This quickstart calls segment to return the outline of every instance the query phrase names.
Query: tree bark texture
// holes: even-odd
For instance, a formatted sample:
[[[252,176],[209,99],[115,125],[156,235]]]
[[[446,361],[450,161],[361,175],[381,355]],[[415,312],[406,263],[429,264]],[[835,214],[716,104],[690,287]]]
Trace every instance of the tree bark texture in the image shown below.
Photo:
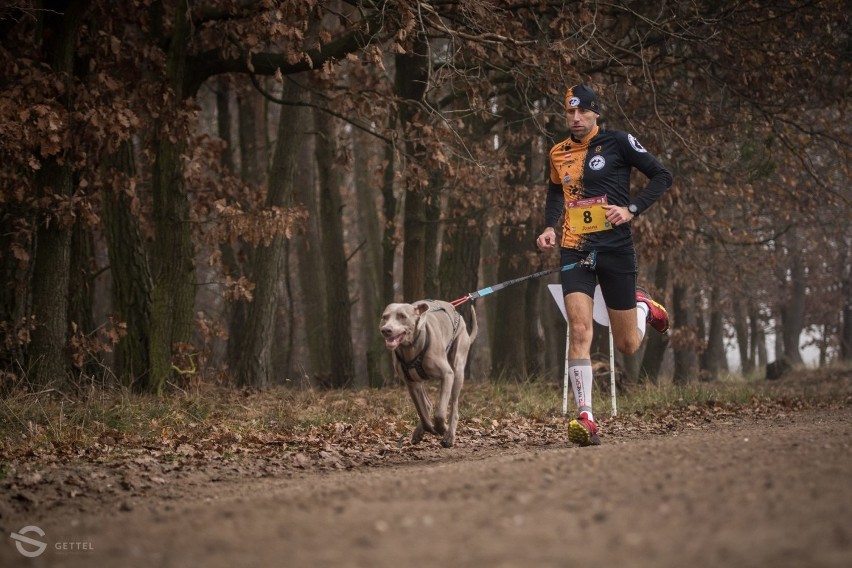
[[[222,153],[222,167],[232,175],[237,175],[234,140],[232,134],[232,128],[231,95],[233,90],[227,78],[221,77],[217,80],[216,101],[217,133],[226,145]],[[228,327],[228,342],[226,350],[226,360],[230,370],[236,369],[240,355],[239,351],[240,339],[244,333],[247,309],[246,300],[239,300],[225,303],[222,316]],[[234,279],[247,275],[238,253],[241,248],[241,244],[225,242],[219,245],[222,256],[223,269]]]
[[[440,247],[442,228],[441,223],[442,213],[440,188],[444,181],[439,171],[434,171],[429,174],[430,183],[425,192],[424,223],[424,298],[440,298],[439,267]]]
[[[533,362],[541,346],[538,339],[539,302],[537,297],[533,301],[527,293],[531,286],[528,282],[502,290],[494,300],[497,310],[493,336],[494,368],[497,374],[509,377],[529,377],[534,366],[540,368],[541,361]],[[507,219],[501,229],[498,244],[500,259],[498,265],[498,283],[530,273],[532,268],[527,258],[535,239],[534,228],[540,225],[530,219],[528,214],[519,214],[515,211],[505,211]],[[511,95],[505,102],[504,113],[514,135],[508,138],[506,152],[511,159],[522,166],[515,171],[508,173],[503,181],[508,191],[514,192],[520,199],[527,199],[526,188],[537,186],[541,180],[530,178],[534,148],[533,139],[519,131],[518,125],[522,123],[522,116],[515,110],[519,105],[517,98]],[[538,281],[532,284],[533,288],[540,286]],[[528,207],[518,211],[531,211]],[[524,335],[518,338],[519,330]]]
[[[388,144],[384,151],[384,164],[381,188],[383,204],[382,259],[382,277],[381,281],[382,303],[384,305],[394,302],[396,293],[395,288],[394,267],[396,255],[396,251],[399,241],[397,234],[397,223],[399,203],[394,192],[394,181],[396,170],[396,158],[394,148]]]
[[[493,379],[517,378],[527,376],[526,340],[518,335],[527,329],[526,284],[522,283],[502,290],[494,295],[491,300],[496,305],[496,315],[493,328],[492,351]],[[500,253],[497,281],[502,282],[523,276],[527,263],[522,260],[529,247],[530,240],[523,228],[515,226],[502,227],[498,245]]]
[[[423,157],[424,151],[421,144],[409,134],[405,134],[406,165],[403,227],[404,231],[403,266],[403,299],[406,303],[425,298],[426,259],[425,254],[426,233],[425,214],[428,179],[417,165],[414,159]],[[396,55],[396,91],[402,100],[399,109],[399,125],[404,133],[416,115],[416,103],[422,100],[428,80],[428,71],[426,55],[427,48],[425,38],[419,36],[413,50],[408,53]]]
[[[321,242],[323,237],[321,214],[319,209],[316,134],[304,142],[299,150],[300,159],[297,168],[298,183],[294,185],[294,197],[296,203],[306,208],[308,215],[305,232],[294,239],[297,261],[299,267],[298,278],[301,291],[301,299],[296,320],[303,329],[308,348],[308,361],[298,363],[308,375],[327,375],[331,369],[329,336],[326,332],[329,326],[326,299],[327,278],[322,256]],[[319,111],[315,110],[305,119],[309,121],[307,129],[312,131],[316,129],[316,116]],[[326,163],[320,167],[327,167]]]
[[[733,317],[733,325],[736,338],[741,367],[742,375],[749,375],[754,369],[754,360],[752,354],[751,337],[749,333],[749,310],[747,310],[742,299],[738,298],[733,301],[734,310]]]
[[[13,373],[25,366],[25,349],[27,335],[20,336],[26,326],[31,307],[29,302],[32,277],[33,261],[23,263],[13,254],[1,254],[0,259],[0,278],[5,285],[0,286],[0,322],[8,322],[11,326],[7,333],[7,337],[0,337],[4,342],[4,348],[0,350],[0,369]],[[19,254],[23,253],[27,258],[32,259],[34,255],[34,246],[24,247],[15,242],[12,216],[0,215],[0,250],[13,251],[13,243],[22,248]]]
[[[701,366],[714,380],[718,378],[721,372],[727,372],[728,368],[724,342],[724,331],[722,315],[720,304],[720,295],[717,287],[711,285],[710,292],[710,299],[708,309],[710,317],[706,337],[706,346],[701,358]]]
[[[669,338],[646,327],[646,342],[639,373],[640,379],[648,381],[654,384],[658,384],[663,361]],[[662,255],[657,262],[654,273],[654,290],[659,301],[665,306],[666,302],[660,297],[668,287],[670,261]],[[673,310],[670,310],[670,315],[674,320],[671,324],[677,324]]]
[[[32,331],[28,364],[31,382],[39,388],[55,382],[64,382],[68,371],[67,345],[68,325],[68,306],[71,233],[70,222],[49,215],[38,219],[32,289],[32,303],[35,327]],[[77,36],[89,1],[82,0],[69,2],[57,1],[45,2],[42,24],[42,47],[44,58],[59,80],[66,83],[66,96],[62,102],[67,109],[71,108],[71,80]],[[70,197],[73,187],[73,174],[69,160],[47,157],[35,179],[40,196],[54,195],[60,198]]]
[[[852,272],[847,265],[845,277],[842,281],[841,286],[843,292],[842,296],[846,298],[842,308],[840,342],[840,357],[842,361],[852,361]]]
[[[150,344],[152,297],[153,283],[145,244],[138,218],[134,213],[127,186],[136,176],[133,154],[132,142],[126,141],[119,148],[118,152],[109,158],[109,166],[114,172],[115,184],[102,192],[103,208],[103,223],[111,270],[113,306],[118,318],[126,324],[126,334],[116,348],[115,372],[121,384],[140,390],[150,367]]]
[[[244,85],[237,93],[239,124],[238,132],[240,153],[240,169],[241,179],[254,186],[260,186],[266,181],[266,154],[263,142],[263,134],[266,128],[266,119],[264,111],[264,100],[251,85]]]
[[[366,386],[380,387],[391,378],[388,354],[381,335],[377,330],[379,318],[384,306],[382,302],[382,224],[380,223],[373,180],[376,169],[380,163],[382,148],[367,134],[355,131],[353,135],[354,178],[357,201],[357,216],[360,229],[359,238],[364,242],[359,252],[360,258],[359,280],[361,321],[376,324],[366,327]]]
[[[677,329],[683,332],[685,336],[694,339],[696,327],[696,318],[693,303],[690,295],[692,290],[686,285],[677,283],[673,289],[673,311]],[[698,370],[698,357],[692,341],[688,341],[686,345],[674,347],[674,364],[673,383],[678,384],[685,384],[696,379]]]
[[[766,338],[764,328],[764,321],[757,306],[749,304],[749,319],[750,325],[749,332],[751,340],[752,352],[751,356],[757,368],[764,368],[768,362],[766,343]]]
[[[326,309],[328,316],[328,328],[326,332],[329,342],[330,374],[331,386],[337,388],[353,385],[355,376],[351,329],[351,307],[349,293],[349,277],[344,243],[342,190],[344,179],[338,157],[341,150],[339,146],[339,131],[337,119],[326,113],[317,113],[315,117],[317,134],[316,138],[321,222],[322,229],[321,244],[325,273],[329,277],[326,282]]]
[[[159,394],[172,375],[173,365],[172,357],[177,348],[185,348],[191,340],[196,283],[194,253],[190,225],[190,205],[185,185],[182,158],[185,147],[182,135],[171,135],[169,131],[174,127],[169,118],[178,112],[184,94],[182,90],[186,68],[186,53],[189,29],[187,19],[188,1],[180,0],[175,10],[167,63],[167,82],[171,89],[167,106],[158,125],[152,180],[153,206],[155,237],[152,266],[153,272],[151,343],[150,347],[151,369],[144,381],[144,390]],[[178,365],[187,365],[186,361],[174,361]]]
[[[788,263],[788,281],[785,286],[787,290],[784,303],[779,306],[781,317],[781,333],[783,348],[783,354],[791,364],[799,364],[803,362],[799,344],[802,331],[804,327],[804,319],[806,298],[807,278],[800,240],[797,230],[793,227],[786,236],[786,244]]]
[[[248,308],[247,323],[240,349],[241,355],[236,372],[237,384],[262,388],[269,386],[273,382],[271,352],[276,318],[279,282],[285,243],[285,236],[275,236],[268,245],[261,244],[255,251],[252,271],[255,281],[254,297]],[[267,208],[291,206],[293,201],[293,186],[301,141],[307,129],[308,110],[300,106],[283,106],[279,120],[278,139],[274,155],[266,201]],[[293,100],[301,96],[300,88],[286,82],[283,96]]]

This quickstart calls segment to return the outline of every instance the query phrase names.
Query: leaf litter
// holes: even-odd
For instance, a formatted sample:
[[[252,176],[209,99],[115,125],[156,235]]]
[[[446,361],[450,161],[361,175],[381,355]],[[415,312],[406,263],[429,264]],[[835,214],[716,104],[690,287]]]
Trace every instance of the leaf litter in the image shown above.
[[[333,415],[300,423],[285,418],[269,419],[268,406],[278,408],[296,401],[269,400],[280,393],[254,393],[240,402],[246,413],[241,420],[214,412],[186,423],[165,425],[161,419],[149,420],[147,429],[132,425],[122,428],[89,425],[96,434],[82,437],[79,432],[41,442],[33,435],[21,435],[17,443],[7,434],[0,447],[0,491],[10,497],[0,502],[0,520],[35,512],[62,511],[90,512],[104,508],[127,512],[155,497],[168,510],[170,501],[205,493],[205,487],[264,477],[279,478],[437,461],[456,461],[498,453],[521,452],[529,448],[567,448],[567,421],[554,407],[549,410],[530,406],[525,389],[541,389],[546,403],[556,407],[555,385],[520,385],[512,392],[502,388],[496,396],[492,386],[472,384],[463,392],[456,447],[444,450],[438,437],[428,436],[416,447],[408,441],[415,424],[413,409],[404,394],[388,389],[315,396],[314,404],[336,409]],[[635,401],[630,393],[622,397],[620,414],[610,417],[607,408],[595,408],[604,443],[615,444],[745,421],[785,420],[806,409],[847,409],[852,401],[852,370],[820,370],[773,383],[761,382],[745,400],[727,400],[722,389],[704,385],[699,393],[665,400]],[[225,393],[217,404],[234,404],[234,393]],[[28,432],[45,431],[30,425]]]

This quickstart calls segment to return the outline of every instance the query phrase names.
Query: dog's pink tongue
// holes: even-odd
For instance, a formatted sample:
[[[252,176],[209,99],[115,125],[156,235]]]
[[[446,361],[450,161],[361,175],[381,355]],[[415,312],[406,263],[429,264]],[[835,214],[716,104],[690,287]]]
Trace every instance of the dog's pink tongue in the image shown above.
[[[386,347],[389,349],[395,349],[398,347],[402,340],[402,335],[397,336],[392,338],[386,339]]]

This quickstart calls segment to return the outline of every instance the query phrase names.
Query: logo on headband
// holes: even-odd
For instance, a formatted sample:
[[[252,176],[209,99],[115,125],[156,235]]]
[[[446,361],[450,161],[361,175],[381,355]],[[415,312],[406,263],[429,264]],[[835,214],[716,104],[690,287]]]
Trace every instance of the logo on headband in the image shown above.
[[[578,97],[574,96],[569,99],[568,104],[569,107],[578,107],[580,104],[580,100]]]

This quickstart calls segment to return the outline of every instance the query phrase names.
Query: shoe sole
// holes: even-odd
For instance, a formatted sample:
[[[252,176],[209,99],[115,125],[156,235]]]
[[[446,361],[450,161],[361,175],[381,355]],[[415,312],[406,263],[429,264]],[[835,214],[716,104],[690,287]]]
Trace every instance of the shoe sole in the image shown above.
[[[598,436],[594,435],[575,419],[572,419],[569,423],[568,440],[583,447],[594,445],[600,445],[600,440]]]

